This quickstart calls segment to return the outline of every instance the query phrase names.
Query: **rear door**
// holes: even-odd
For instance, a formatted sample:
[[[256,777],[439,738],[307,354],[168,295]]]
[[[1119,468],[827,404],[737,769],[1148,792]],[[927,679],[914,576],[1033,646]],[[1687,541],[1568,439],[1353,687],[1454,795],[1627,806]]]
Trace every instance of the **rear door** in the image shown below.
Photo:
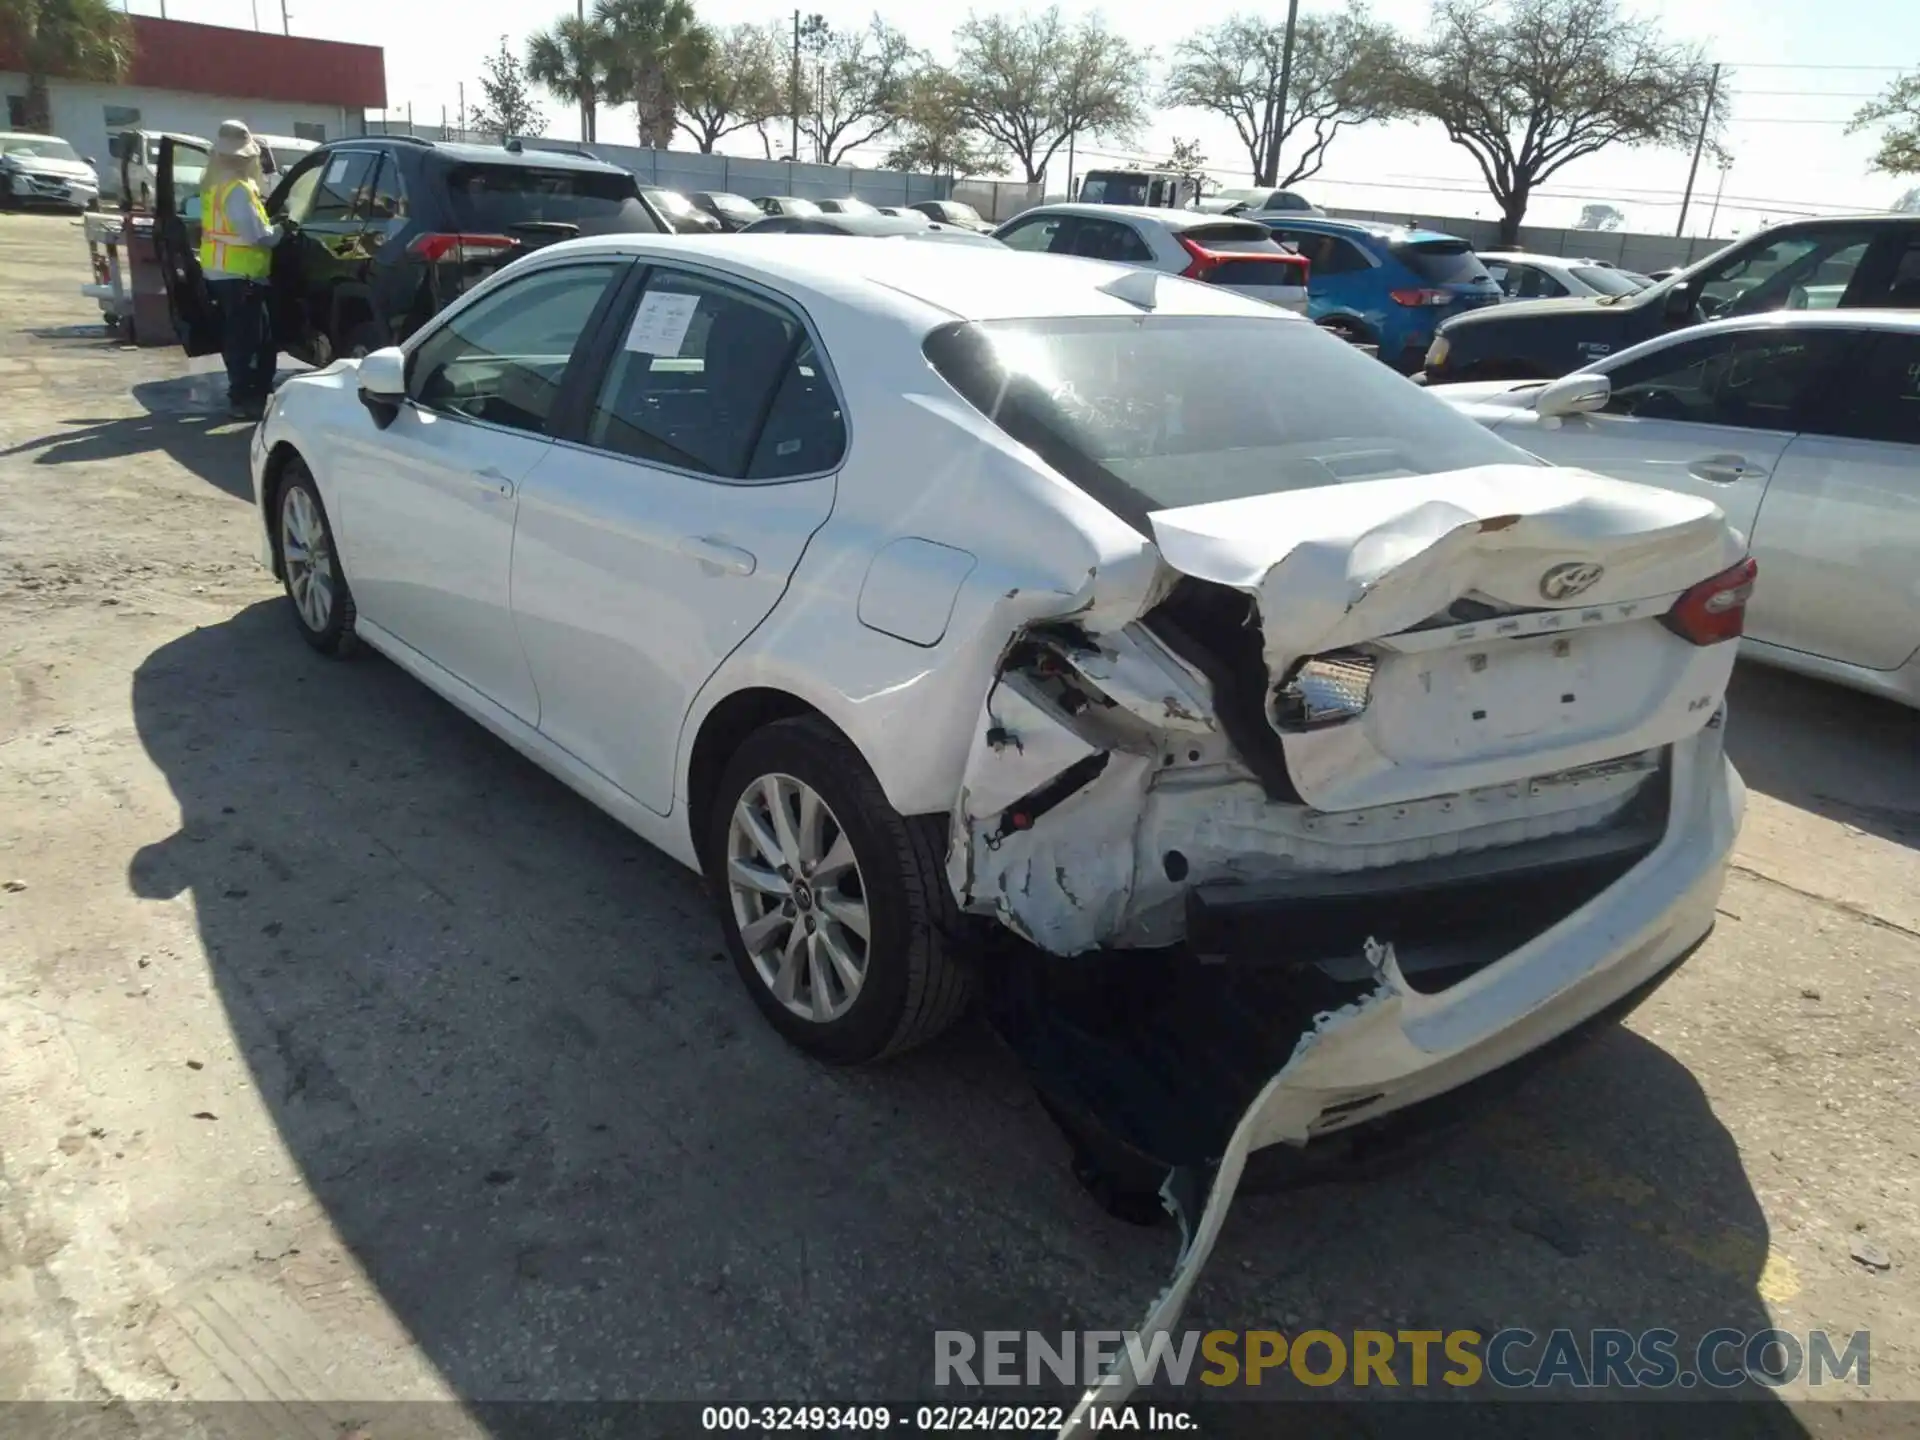
[[[1849,335],[1846,378],[1782,456],[1760,512],[1753,545],[1762,569],[1749,634],[1807,653],[1877,670],[1895,669],[1920,649],[1920,446],[1920,334]]]
[[[1152,267],[1158,263],[1155,251],[1131,224],[1102,218],[1076,217],[1063,231],[1058,242],[1051,247],[1054,253],[1061,253],[1122,264]]]
[[[198,256],[200,233],[197,186],[194,192],[175,195],[175,141],[169,136],[159,141],[155,180],[154,244],[162,272],[175,331],[187,356],[199,356],[217,352],[221,347],[221,327],[218,313],[209,296]],[[191,205],[192,215],[183,211],[182,205]]]
[[[514,616],[540,697],[542,732],[653,811],[670,811],[678,732],[694,696],[726,656],[774,609],[810,538],[831,512],[846,431],[832,378],[814,336],[796,309],[773,292],[686,268],[660,266],[610,317],[596,349],[601,370],[573,429],[523,487],[511,566]]]

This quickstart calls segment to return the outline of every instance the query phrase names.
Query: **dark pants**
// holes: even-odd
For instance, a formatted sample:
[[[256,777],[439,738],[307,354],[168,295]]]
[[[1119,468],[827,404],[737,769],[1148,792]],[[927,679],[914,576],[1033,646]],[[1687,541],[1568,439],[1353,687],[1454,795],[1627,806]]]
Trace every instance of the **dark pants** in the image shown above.
[[[278,350],[273,336],[269,286],[241,279],[223,278],[210,280],[207,287],[220,311],[222,326],[222,351],[229,382],[229,400],[237,404],[265,401],[271,392]]]

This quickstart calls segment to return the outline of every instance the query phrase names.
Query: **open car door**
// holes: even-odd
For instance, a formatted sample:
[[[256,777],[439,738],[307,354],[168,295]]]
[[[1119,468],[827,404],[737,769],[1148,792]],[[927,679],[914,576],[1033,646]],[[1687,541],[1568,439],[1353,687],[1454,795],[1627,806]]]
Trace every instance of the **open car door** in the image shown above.
[[[176,141],[171,137],[160,138],[155,170],[153,241],[164,278],[174,330],[188,356],[216,353],[221,347],[221,328],[218,313],[206,287],[199,260],[200,226],[198,189],[185,197],[176,197],[174,181]],[[182,211],[183,199],[190,209]]]

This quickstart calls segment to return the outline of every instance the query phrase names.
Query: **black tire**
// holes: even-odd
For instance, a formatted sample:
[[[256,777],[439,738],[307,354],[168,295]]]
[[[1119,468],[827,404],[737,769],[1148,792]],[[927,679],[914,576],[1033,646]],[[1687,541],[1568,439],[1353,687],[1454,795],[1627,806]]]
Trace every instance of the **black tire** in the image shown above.
[[[768,1022],[795,1046],[831,1063],[858,1064],[896,1054],[932,1039],[961,1016],[972,994],[973,972],[961,920],[944,868],[945,823],[937,817],[903,817],[893,809],[859,751],[822,719],[805,717],[776,722],[748,736],[726,766],[704,825],[703,862],[735,969]],[[788,1011],[759,974],[742,940],[726,881],[729,828],[735,805],[768,775],[790,776],[817,792],[851,843],[871,924],[864,979],[845,1014],[823,1022]]]
[[[272,506],[272,539],[291,613],[302,638],[316,650],[331,657],[346,658],[357,649],[357,609],[341,564],[331,525],[317,487],[305,463],[297,457],[287,462],[280,475]],[[316,625],[301,601],[295,563],[289,561],[289,506],[299,507],[298,493],[310,508],[325,546],[330,598],[325,614],[325,623]]]

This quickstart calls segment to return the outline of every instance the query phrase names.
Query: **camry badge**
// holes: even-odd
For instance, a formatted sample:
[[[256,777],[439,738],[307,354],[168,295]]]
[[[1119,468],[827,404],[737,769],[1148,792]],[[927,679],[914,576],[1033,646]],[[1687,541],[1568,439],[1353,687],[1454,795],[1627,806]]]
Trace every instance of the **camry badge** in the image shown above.
[[[1539,587],[1541,595],[1549,601],[1561,601],[1580,595],[1593,587],[1602,577],[1604,570],[1601,565],[1591,562],[1567,562],[1552,567],[1542,576]]]

